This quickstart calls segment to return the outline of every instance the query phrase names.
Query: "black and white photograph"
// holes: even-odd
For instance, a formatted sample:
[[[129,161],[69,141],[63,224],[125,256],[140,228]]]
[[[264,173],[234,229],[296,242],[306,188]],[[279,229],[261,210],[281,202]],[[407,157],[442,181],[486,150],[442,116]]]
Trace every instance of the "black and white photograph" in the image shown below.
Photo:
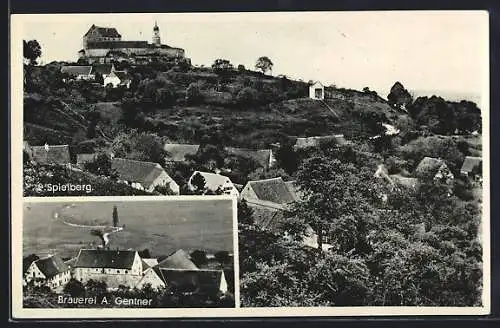
[[[235,283],[233,233],[233,199],[188,199],[154,198],[138,199],[133,197],[123,200],[75,198],[69,201],[62,198],[35,198],[24,202],[22,243],[23,247],[23,307],[28,308],[200,308],[235,307],[234,290]]]
[[[171,256],[185,258],[201,270],[213,264],[225,276],[226,288],[217,275],[218,299],[155,293],[155,307],[190,307],[194,301],[200,307],[235,307],[223,312],[197,312],[209,316],[345,316],[390,315],[473,315],[490,313],[489,94],[489,17],[487,11],[351,11],[12,15],[13,121],[13,177],[18,179],[17,196],[47,200],[16,204],[23,217],[23,291],[23,306],[46,307],[65,289],[60,280],[71,279],[74,288],[88,296],[104,286],[88,279],[94,267],[81,267],[79,258],[87,252],[135,252],[131,258],[164,260]],[[179,224],[176,209],[147,208],[159,213],[139,215],[134,202],[75,202],[61,202],[58,206],[50,199],[62,196],[74,198],[126,198],[207,199],[192,202],[193,225]],[[221,197],[233,199],[238,223],[231,227],[238,240],[221,250],[209,243],[232,233],[203,220],[204,206]],[[108,293],[143,293],[156,285],[170,293],[172,279],[153,267],[138,280],[103,280]],[[69,269],[56,283],[35,279],[44,260]],[[152,217],[169,222],[158,227]],[[224,272],[234,264],[234,278]],[[191,238],[172,243],[185,235],[187,228]],[[37,296],[42,289],[48,293],[45,299]],[[97,270],[115,270],[102,264]],[[120,282],[135,281],[124,288]],[[120,223],[114,225],[115,211]]]

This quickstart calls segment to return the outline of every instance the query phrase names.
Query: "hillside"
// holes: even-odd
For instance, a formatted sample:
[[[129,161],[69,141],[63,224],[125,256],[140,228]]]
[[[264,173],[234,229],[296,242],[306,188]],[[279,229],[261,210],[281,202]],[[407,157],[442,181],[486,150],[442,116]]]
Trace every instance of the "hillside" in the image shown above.
[[[224,71],[213,69],[190,68],[184,71],[173,68],[163,72],[161,67],[153,69],[146,67],[126,67],[135,78],[130,90],[104,88],[88,82],[61,83],[57,81],[61,63],[52,63],[36,70],[38,85],[25,94],[25,122],[24,131],[26,140],[33,144],[55,143],[66,143],[76,147],[80,142],[95,138],[107,141],[131,127],[147,132],[153,132],[171,141],[190,143],[198,143],[207,131],[218,131],[228,145],[254,148],[267,146],[278,141],[284,136],[306,136],[339,133],[350,135],[366,131],[363,121],[366,117],[375,115],[377,120],[393,123],[406,112],[398,112],[383,99],[371,93],[342,89],[330,89],[331,97],[323,102],[307,98],[308,83],[290,80],[285,77],[274,77],[251,71]],[[195,89],[196,97],[190,97],[189,88]]]

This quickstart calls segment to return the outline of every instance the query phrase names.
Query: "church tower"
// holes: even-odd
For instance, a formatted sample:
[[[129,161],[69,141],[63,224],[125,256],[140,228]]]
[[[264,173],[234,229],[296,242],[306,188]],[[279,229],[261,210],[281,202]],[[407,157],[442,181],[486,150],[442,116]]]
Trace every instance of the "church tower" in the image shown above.
[[[153,28],[153,34],[152,41],[154,45],[159,46],[161,45],[160,34],[159,28],[156,21],[155,22],[155,26]]]

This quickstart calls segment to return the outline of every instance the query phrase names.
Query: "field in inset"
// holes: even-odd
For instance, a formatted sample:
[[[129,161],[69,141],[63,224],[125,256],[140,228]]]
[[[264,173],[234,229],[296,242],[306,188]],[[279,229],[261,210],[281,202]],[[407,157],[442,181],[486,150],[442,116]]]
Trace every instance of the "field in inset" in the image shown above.
[[[209,252],[224,251],[233,252],[232,215],[232,202],[228,200],[194,200],[138,201],[103,201],[42,203],[28,202],[24,204],[23,229],[23,255],[51,253],[56,253],[63,257],[75,257],[80,248],[95,247],[102,241],[91,233],[92,228],[102,225],[112,226],[113,205],[117,207],[119,221],[118,226],[124,226],[123,230],[109,234],[109,248],[149,250],[152,256],[156,257],[168,254],[182,248],[187,251],[199,249]]]

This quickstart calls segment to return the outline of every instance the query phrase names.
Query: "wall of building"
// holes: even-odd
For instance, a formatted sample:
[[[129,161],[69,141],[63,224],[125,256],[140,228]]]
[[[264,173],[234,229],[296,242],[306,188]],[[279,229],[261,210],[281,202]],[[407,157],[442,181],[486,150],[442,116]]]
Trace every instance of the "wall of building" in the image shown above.
[[[152,183],[149,191],[153,191],[156,186],[164,186],[168,185],[172,191],[176,194],[179,194],[179,186],[164,170]]]
[[[115,48],[111,49],[107,48],[101,49],[85,49],[86,56],[91,57],[105,57],[110,50],[122,52],[130,56],[133,54],[141,56],[149,55],[153,56],[154,55],[162,55],[172,57],[184,57],[184,50],[177,48]]]

